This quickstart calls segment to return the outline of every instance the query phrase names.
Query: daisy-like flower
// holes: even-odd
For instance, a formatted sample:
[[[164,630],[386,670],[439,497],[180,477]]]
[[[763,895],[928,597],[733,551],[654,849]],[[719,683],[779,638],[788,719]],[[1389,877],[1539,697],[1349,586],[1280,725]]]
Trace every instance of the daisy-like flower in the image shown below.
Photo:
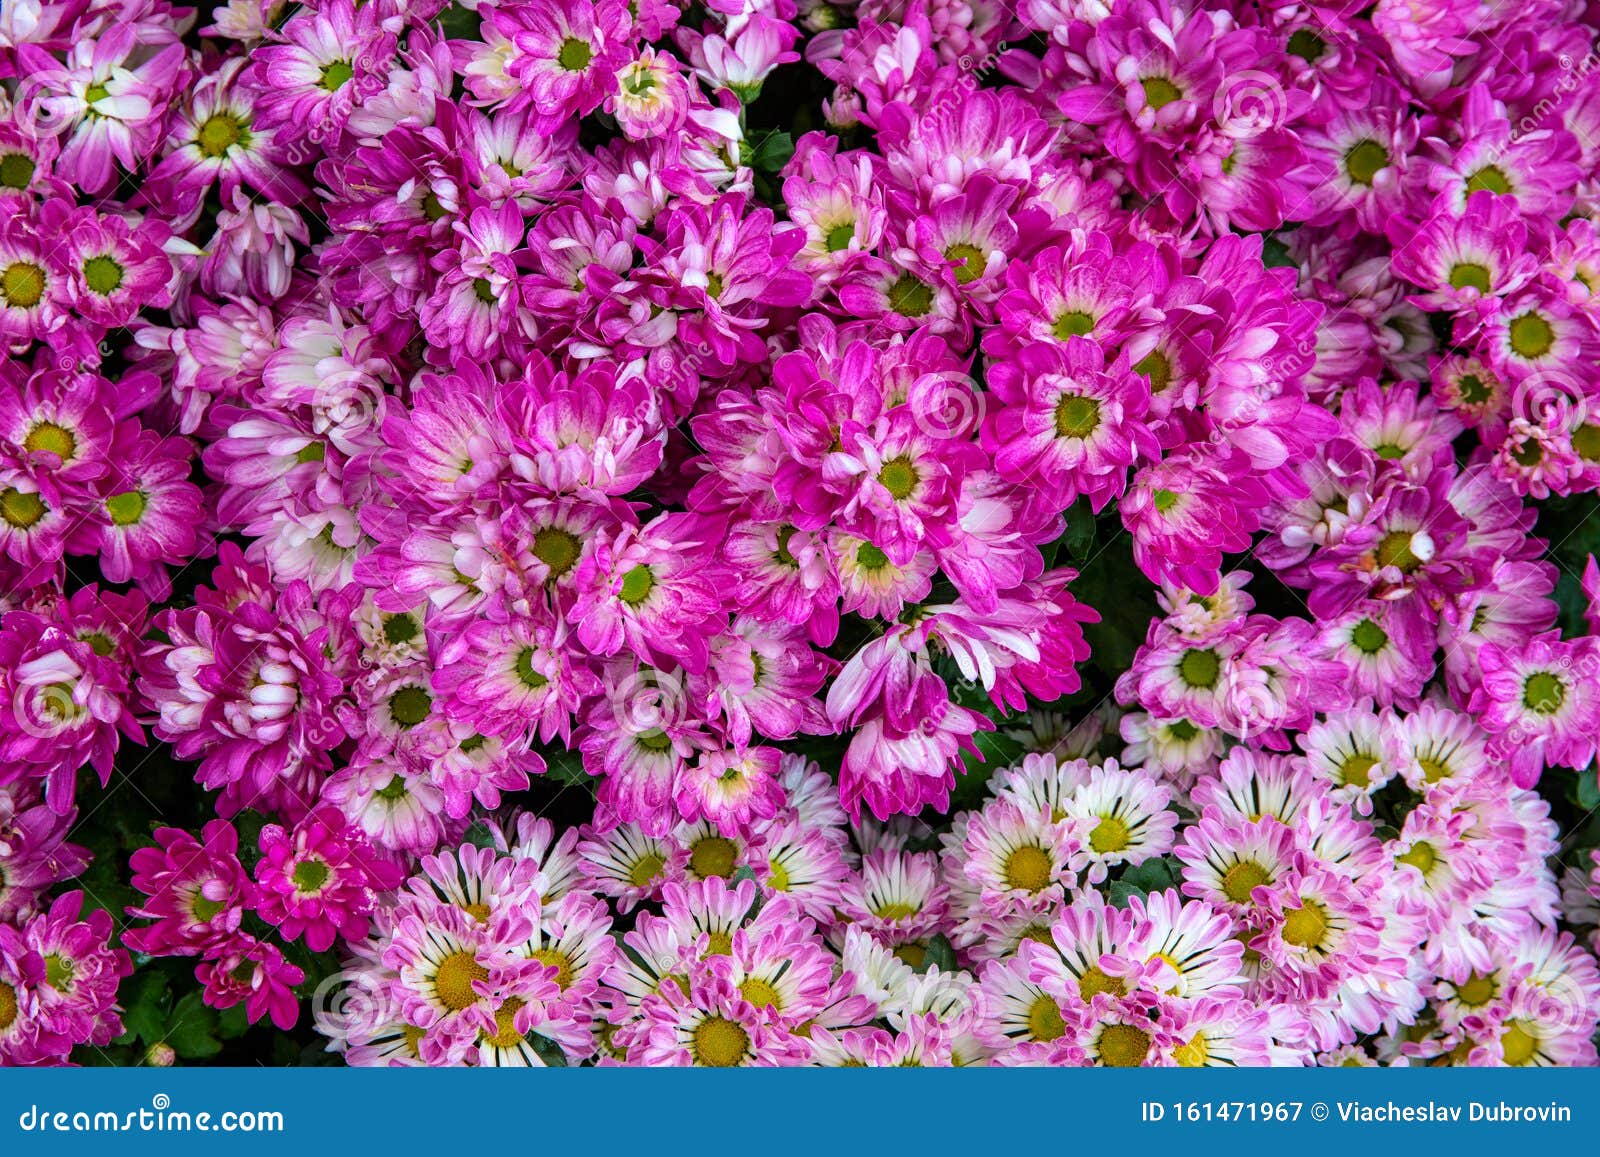
[[[377,892],[395,888],[403,877],[398,867],[377,857],[359,831],[350,827],[336,808],[324,808],[312,813],[289,834],[276,824],[264,827],[260,836],[262,855],[256,866],[257,912],[291,940],[303,935],[311,951],[326,951],[338,936],[351,941],[365,936]]]
[[[545,128],[553,129],[570,116],[590,113],[609,97],[628,55],[625,38],[629,17],[625,6],[615,0],[563,4],[552,1],[493,8],[489,18],[500,35],[510,40],[511,52],[504,72],[521,87],[520,102],[531,105]]]
[[[614,900],[620,912],[626,914],[642,902],[659,900],[662,886],[669,878],[665,872],[670,854],[670,847],[663,837],[647,835],[636,823],[622,823],[608,830],[592,832],[578,845],[584,881],[589,888]]]
[[[1375,713],[1369,700],[1364,701],[1348,711],[1330,715],[1304,732],[1299,741],[1306,754],[1312,775],[1332,785],[1332,798],[1352,805],[1358,814],[1368,817],[1373,812],[1372,796],[1392,779],[1402,768],[1401,739],[1386,718]]]
[[[1074,824],[1055,820],[1048,809],[1027,810],[1008,800],[998,799],[971,815],[962,845],[963,869],[968,879],[978,886],[983,904],[999,913],[1017,909],[1032,911],[1046,910],[1061,902],[1076,887],[1078,866],[1074,866],[1085,839]]]
[[[1591,638],[1564,642],[1553,632],[1534,637],[1519,649],[1508,649],[1489,642],[1478,650],[1483,679],[1469,706],[1490,738],[1490,753],[1507,760],[1518,785],[1533,786],[1545,766],[1585,767],[1595,756],[1596,735],[1600,733],[1600,699],[1595,692],[1600,655]]]
[[[1412,300],[1424,309],[1453,312],[1471,309],[1482,296],[1505,296],[1519,290],[1538,272],[1534,257],[1526,251],[1527,235],[1525,223],[1512,202],[1485,189],[1468,196],[1464,213],[1438,212],[1407,238],[1399,233],[1405,226],[1395,223],[1395,272],[1426,291]]]
[[[1091,885],[1103,882],[1111,869],[1123,864],[1137,865],[1171,850],[1178,816],[1168,808],[1173,791],[1142,770],[1119,768],[1114,759],[1091,771],[1086,781],[1064,801],[1067,821],[1078,829],[1080,844],[1069,861],[1074,871],[1083,872]]]
[[[1066,505],[1081,494],[1089,497],[1096,511],[1123,491],[1129,467],[1141,458],[1158,457],[1157,442],[1143,421],[1149,393],[1121,360],[1108,366],[1097,345],[1075,335],[1068,338],[1065,348],[1044,344],[1027,347],[1016,362],[996,364],[989,381],[997,396],[1011,404],[994,415],[991,437],[996,454],[996,467],[1003,477],[1046,485]]]

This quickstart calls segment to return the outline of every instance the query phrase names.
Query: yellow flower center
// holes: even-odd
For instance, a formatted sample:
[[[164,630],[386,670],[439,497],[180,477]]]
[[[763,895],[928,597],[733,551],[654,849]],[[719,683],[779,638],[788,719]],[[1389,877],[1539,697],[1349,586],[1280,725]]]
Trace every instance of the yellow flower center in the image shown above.
[[[0,296],[6,304],[25,309],[33,307],[39,303],[45,293],[46,277],[44,269],[38,265],[27,261],[17,261],[8,265],[0,274]]]
[[[1060,1010],[1054,999],[1047,995],[1041,994],[1030,1007],[1027,1017],[1028,1030],[1030,1038],[1037,1041],[1046,1042],[1058,1039],[1066,1033],[1066,1027]]]
[[[0,492],[0,516],[10,525],[19,529],[27,529],[39,522],[47,512],[47,508],[37,494],[18,490],[14,488],[8,488]]]
[[[727,877],[734,871],[737,854],[737,848],[731,840],[718,836],[707,836],[697,841],[691,851],[690,860],[690,869],[698,878]]]
[[[1100,1063],[1107,1067],[1137,1067],[1143,1064],[1149,1054],[1150,1038],[1147,1033],[1131,1025],[1115,1024],[1104,1027],[1097,1041]]]
[[[739,985],[741,993],[748,1002],[758,1009],[768,1007],[781,1012],[783,1005],[782,998],[778,991],[768,982],[756,977],[749,977]]]
[[[1091,849],[1098,854],[1105,854],[1122,851],[1129,846],[1131,836],[1128,825],[1121,819],[1115,816],[1100,817],[1099,822],[1090,834],[1089,841]]]
[[[740,1025],[724,1017],[716,1016],[705,1019],[693,1031],[693,1054],[698,1064],[708,1067],[735,1067],[749,1054],[749,1036]]]
[[[1326,907],[1316,901],[1303,900],[1300,908],[1286,909],[1282,935],[1285,942],[1303,948],[1313,948],[1321,945],[1329,924]]]
[[[533,952],[531,957],[548,967],[556,968],[555,984],[563,991],[570,987],[574,977],[573,962],[569,956],[553,948],[543,948]]]
[[[484,1042],[499,1048],[514,1048],[523,1042],[524,1036],[514,1028],[515,1015],[523,1008],[525,1003],[521,998],[511,997],[495,1012],[495,1034],[484,1036]]]
[[[1005,866],[1004,877],[1008,888],[1034,893],[1041,891],[1050,884],[1052,877],[1052,860],[1042,848],[1035,845],[1022,845],[1013,850],[1008,857]]]
[[[470,952],[459,950],[445,957],[440,964],[434,980],[435,991],[440,1001],[448,1010],[458,1012],[473,1006],[480,998],[472,986],[474,982],[488,979],[489,972]]]
[[[1234,903],[1244,905],[1252,902],[1252,892],[1256,887],[1269,884],[1272,878],[1266,868],[1253,860],[1242,860],[1230,867],[1222,877],[1221,886],[1226,897]]]

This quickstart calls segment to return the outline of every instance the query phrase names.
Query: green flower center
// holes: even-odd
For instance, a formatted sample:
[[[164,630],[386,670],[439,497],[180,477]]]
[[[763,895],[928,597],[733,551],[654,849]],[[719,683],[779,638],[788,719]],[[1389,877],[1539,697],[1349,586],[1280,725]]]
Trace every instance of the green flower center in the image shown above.
[[[1563,707],[1567,692],[1565,682],[1556,674],[1546,671],[1538,671],[1529,676],[1524,683],[1523,705],[1528,709],[1542,715],[1553,715]]]
[[[1164,514],[1172,510],[1179,500],[1179,495],[1170,489],[1158,488],[1152,493],[1152,503],[1157,511]]]
[[[139,522],[147,506],[147,499],[141,491],[132,490],[107,497],[105,501],[107,511],[113,523],[118,526],[129,526]]]
[[[36,170],[36,163],[30,155],[19,153],[9,153],[0,158],[0,187],[23,190],[29,186]]]
[[[1600,425],[1584,424],[1571,436],[1571,444],[1580,457],[1591,462],[1600,461]]]
[[[838,252],[847,249],[855,234],[856,222],[848,221],[834,226],[828,230],[825,236],[825,246],[829,252]]]
[[[1351,631],[1351,642],[1358,650],[1367,655],[1375,654],[1385,648],[1389,640],[1387,632],[1370,619],[1364,619]]]
[[[1192,649],[1187,651],[1178,666],[1180,676],[1188,687],[1193,688],[1206,689],[1214,686],[1220,674],[1220,659],[1214,649]]]
[[[1094,330],[1095,319],[1086,312],[1074,310],[1065,312],[1056,319],[1052,326],[1051,331],[1056,338],[1064,342],[1071,336],[1086,336]]]
[[[221,158],[233,146],[245,142],[246,135],[243,123],[237,118],[228,114],[220,113],[212,116],[200,127],[196,136],[196,145],[202,156],[211,159]]]
[[[383,631],[386,643],[396,646],[402,645],[416,638],[420,631],[420,626],[410,613],[398,613],[385,616],[383,623]]]
[[[950,246],[944,253],[945,258],[955,266],[955,276],[958,284],[969,284],[984,273],[987,262],[986,256],[981,249],[969,243],[960,243]]]
[[[548,678],[533,669],[534,647],[524,647],[518,653],[514,663],[514,671],[520,683],[531,690],[539,690],[548,685]]]
[[[327,91],[335,92],[354,77],[354,68],[348,61],[339,60],[330,63],[322,68],[320,82],[321,87]]]
[[[84,262],[82,269],[85,282],[90,291],[101,296],[107,296],[119,288],[124,279],[124,268],[114,259],[104,254],[90,258]]]
[[[932,288],[907,272],[897,278],[887,291],[888,304],[892,310],[908,318],[918,318],[927,315],[932,309],[934,297]]]
[[[1488,191],[1503,195],[1511,193],[1511,185],[1504,171],[1496,166],[1490,165],[1479,169],[1468,177],[1464,188],[1468,194],[1479,191]]]
[[[920,480],[918,472],[908,457],[902,455],[884,462],[877,479],[896,501],[903,501],[910,496]]]
[[[1530,359],[1538,358],[1548,353],[1554,344],[1555,333],[1551,324],[1537,313],[1529,312],[1514,318],[1508,326],[1508,336],[1511,347],[1519,356]]]
[[[1188,720],[1180,719],[1174,721],[1167,725],[1167,731],[1170,736],[1180,742],[1187,743],[1196,737],[1199,733],[1198,728]]]
[[[1457,380],[1456,387],[1462,403],[1469,405],[1478,405],[1488,401],[1492,395],[1492,388],[1477,375],[1473,374],[1464,374]]]
[[[558,527],[546,527],[535,534],[532,552],[549,570],[549,581],[553,582],[569,571],[576,563],[580,554],[580,544],[576,536]]]
[[[1314,63],[1321,58],[1326,50],[1326,43],[1322,38],[1308,28],[1301,28],[1291,34],[1286,46],[1289,53],[1296,56],[1309,63]]]
[[[1456,289],[1473,288],[1485,294],[1490,290],[1490,270],[1480,263],[1460,262],[1451,267],[1448,277],[1449,284]]]
[[[568,37],[562,42],[557,55],[557,62],[562,69],[572,72],[582,71],[588,67],[593,57],[593,47],[586,41],[576,37]]]
[[[1354,183],[1367,186],[1371,186],[1377,173],[1389,165],[1390,159],[1385,147],[1375,140],[1367,139],[1359,142],[1344,154],[1344,164],[1348,178]]]
[[[316,893],[321,891],[331,875],[331,870],[325,862],[317,859],[309,859],[300,862],[293,868],[292,877],[297,891],[304,894]]]
[[[1376,549],[1375,556],[1379,565],[1383,567],[1392,566],[1407,574],[1412,573],[1421,565],[1421,560],[1412,552],[1413,532],[1399,531],[1391,531],[1383,536]]]
[[[887,555],[879,548],[870,542],[863,542],[857,547],[856,554],[857,565],[862,569],[873,572],[881,571],[888,566],[889,562]]]
[[[653,574],[649,566],[639,565],[633,568],[624,576],[619,596],[622,601],[630,605],[636,606],[640,604],[649,596],[655,585]]]
[[[52,953],[46,956],[46,984],[53,988],[64,991],[71,985],[75,972],[73,960],[58,953]]]
[[[1438,855],[1432,844],[1426,841],[1418,841],[1407,852],[1396,857],[1396,862],[1413,866],[1426,878],[1438,861]]]
[[[1153,350],[1133,367],[1135,372],[1143,374],[1148,378],[1152,392],[1161,393],[1171,384],[1172,370],[1170,360],[1158,350]]]
[[[1087,439],[1100,426],[1100,405],[1096,399],[1075,395],[1064,395],[1057,403],[1054,416],[1055,428],[1059,438]]]
[[[1147,105],[1154,110],[1159,110],[1182,97],[1182,91],[1168,78],[1157,75],[1141,79],[1141,85]]]
[[[391,716],[397,723],[408,728],[413,727],[423,722],[429,716],[432,701],[431,696],[424,688],[416,685],[408,685],[396,691],[389,699],[389,708]]]

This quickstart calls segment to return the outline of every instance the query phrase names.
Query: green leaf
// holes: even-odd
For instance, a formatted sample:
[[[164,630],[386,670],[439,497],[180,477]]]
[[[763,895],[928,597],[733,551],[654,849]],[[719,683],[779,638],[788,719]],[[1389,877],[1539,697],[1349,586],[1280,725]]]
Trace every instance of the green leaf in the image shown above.
[[[1155,857],[1135,867],[1131,867],[1124,871],[1120,881],[1145,893],[1167,890],[1177,885],[1178,874],[1165,858]]]
[[[545,777],[566,786],[578,786],[591,793],[594,789],[595,779],[585,771],[580,753],[566,750],[544,753],[547,769]]]
[[[1074,562],[1080,565],[1090,557],[1096,540],[1096,520],[1088,500],[1080,497],[1066,513],[1067,527],[1059,542]]]
[[[526,1039],[535,1052],[544,1062],[547,1067],[567,1067],[568,1063],[564,1052],[557,1043],[536,1033],[530,1033]]]
[[[241,1003],[229,1007],[218,1014],[218,1026],[217,1033],[220,1038],[226,1040],[235,1039],[243,1035],[250,1028],[245,1005]]]
[[[774,132],[768,134],[753,148],[749,162],[752,168],[769,173],[775,173],[782,169],[792,157],[794,152],[794,142],[789,132]]]
[[[931,938],[927,945],[922,962],[914,969],[918,973],[924,973],[935,966],[942,972],[953,972],[957,970],[957,964],[952,946],[944,934],[940,933]]]
[[[492,849],[496,846],[493,832],[485,821],[477,818],[469,827],[463,838],[467,842],[480,849]]]
[[[154,1044],[163,1038],[170,1016],[170,996],[166,977],[159,971],[148,969],[137,972],[119,991],[119,998],[124,1005],[123,1021],[126,1031],[122,1040],[131,1043],[135,1038],[147,1045]]]
[[[1120,908],[1126,908],[1131,897],[1136,896],[1144,897],[1147,893],[1145,890],[1124,880],[1113,881],[1108,890],[1108,899],[1113,906]]]
[[[199,992],[190,992],[181,998],[173,1008],[171,1020],[164,1037],[182,1059],[201,1059],[216,1055],[223,1047],[215,1037],[217,1022],[216,1011],[204,1004]]]
[[[1600,763],[1594,763],[1577,774],[1577,805],[1586,812],[1600,808]]]

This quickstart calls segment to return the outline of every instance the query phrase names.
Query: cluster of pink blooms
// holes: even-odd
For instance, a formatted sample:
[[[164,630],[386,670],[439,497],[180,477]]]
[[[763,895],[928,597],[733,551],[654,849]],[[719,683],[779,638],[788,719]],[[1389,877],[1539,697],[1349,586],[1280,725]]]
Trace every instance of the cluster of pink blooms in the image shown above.
[[[1600,491],[1600,71],[1570,4],[1383,0],[1373,6],[1174,0],[845,0],[476,0],[229,0],[208,18],[164,0],[16,0],[0,16],[0,1063],[54,1063],[122,1036],[117,982],[151,957],[188,957],[206,1003],[286,1028],[312,1019],[352,1064],[1594,1064],[1600,981],[1587,931],[1600,923],[1600,862],[1566,866],[1550,803],[1595,764],[1600,733],[1600,567],[1565,576],[1589,606],[1559,627],[1561,559],[1535,531],[1542,507]],[[126,868],[140,901],[122,913],[66,886],[100,850],[71,843],[137,746],[182,762],[217,816],[196,832],[161,826]],[[1097,610],[1079,599],[1058,548],[1085,523],[1120,541],[1161,605],[1125,671],[1095,665]],[[758,108],[800,76],[828,94],[799,140],[759,127]],[[593,789],[592,818],[562,831],[528,807],[539,777]],[[1304,613],[1261,613],[1267,582]]]

